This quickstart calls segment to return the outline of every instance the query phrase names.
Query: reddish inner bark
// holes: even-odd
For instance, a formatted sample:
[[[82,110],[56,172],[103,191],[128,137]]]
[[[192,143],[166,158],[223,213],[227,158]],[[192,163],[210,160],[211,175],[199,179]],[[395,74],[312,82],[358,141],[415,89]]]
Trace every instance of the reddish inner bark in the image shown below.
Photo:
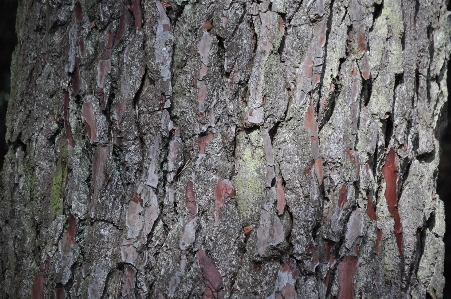
[[[81,21],[82,21],[82,16],[83,16],[82,12],[82,8],[80,2],[77,1],[75,4],[74,9],[74,15],[76,19],[76,20]]]
[[[206,148],[213,139],[214,138],[214,134],[212,133],[208,133],[207,135],[201,136],[198,137],[198,143],[199,153],[201,154],[205,154],[205,150]]]
[[[72,74],[72,78],[71,83],[74,96],[78,95],[80,88],[80,80],[79,63],[79,59],[78,56],[75,60],[75,65],[74,70]]]
[[[347,188],[346,184],[343,184],[339,191],[339,199],[338,204],[339,208],[343,209],[347,202]]]
[[[188,181],[186,188],[186,194],[185,203],[188,210],[193,216],[197,214],[197,205],[195,199],[195,195],[194,191],[193,182],[192,181]]]
[[[234,194],[236,194],[235,190],[226,183],[222,181],[219,181],[215,187],[214,192],[215,201],[216,209],[217,211],[221,210],[225,203],[226,199],[236,195]]]
[[[386,187],[384,195],[387,203],[389,212],[394,218],[394,232],[399,252],[402,256],[403,251],[402,242],[402,227],[397,206],[397,172],[395,160],[395,152],[393,148],[391,148],[386,158],[386,160],[382,170],[383,175],[386,182]]]
[[[69,120],[69,105],[70,99],[69,94],[66,90],[64,93],[64,119],[66,132],[66,136],[68,143],[72,148],[75,146],[75,142],[72,136],[71,126]]]
[[[204,250],[199,250],[196,254],[205,279],[206,288],[203,295],[203,298],[207,299],[219,298],[223,298],[223,293],[221,292],[222,284],[222,278],[218,270],[213,262],[206,254]]]
[[[31,290],[31,299],[43,299],[44,297],[43,291],[44,283],[44,278],[43,274],[37,274],[39,275],[35,276]]]
[[[277,202],[277,207],[278,215],[282,215],[284,212],[285,207],[286,203],[285,196],[284,188],[282,183],[283,183],[281,179],[280,178],[277,182],[276,188]]]
[[[367,211],[366,209],[367,214],[371,220],[376,221],[377,221],[377,216],[374,210],[372,205],[372,201],[370,199],[369,194],[367,197]]]
[[[338,280],[339,286],[338,299],[348,299],[353,298],[354,279],[358,266],[358,258],[354,256],[348,256],[350,257],[345,257],[343,261],[338,265]]]

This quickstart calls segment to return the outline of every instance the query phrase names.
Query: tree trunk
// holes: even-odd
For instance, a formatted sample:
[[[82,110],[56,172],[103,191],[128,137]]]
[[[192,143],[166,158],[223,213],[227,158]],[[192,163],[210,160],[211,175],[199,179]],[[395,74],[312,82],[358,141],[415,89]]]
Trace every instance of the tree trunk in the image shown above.
[[[445,123],[447,91],[446,70],[450,48],[450,14],[444,0],[316,0],[308,1],[192,0],[144,1],[88,0],[32,1],[20,0],[16,25],[19,43],[13,56],[11,97],[7,120],[9,149],[2,172],[0,213],[1,225],[0,298],[68,298],[428,298],[441,298],[444,285],[444,206],[435,191],[440,148],[438,140]]]

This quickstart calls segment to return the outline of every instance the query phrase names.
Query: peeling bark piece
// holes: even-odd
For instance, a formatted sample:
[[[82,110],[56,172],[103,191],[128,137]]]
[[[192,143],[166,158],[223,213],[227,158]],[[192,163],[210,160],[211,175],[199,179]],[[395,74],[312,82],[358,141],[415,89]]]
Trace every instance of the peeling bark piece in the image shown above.
[[[186,188],[186,192],[185,203],[187,208],[191,215],[195,216],[196,214],[197,216],[197,205],[195,199],[195,195],[192,181],[188,181]]]
[[[87,102],[89,103],[83,103],[82,108],[82,120],[85,124],[87,132],[87,134],[91,144],[92,144],[98,141],[97,138],[97,126],[93,108],[91,103]]]
[[[135,29],[141,29],[142,27],[142,11],[141,7],[140,0],[133,0],[133,2],[131,6],[130,5],[130,10],[132,11],[135,21]]]
[[[136,271],[133,267],[129,265],[125,265],[124,268],[124,274],[122,278],[122,288],[121,292],[122,298],[133,298],[134,293],[135,281]]]
[[[347,189],[346,184],[343,184],[339,191],[339,196],[338,207],[342,209],[343,209],[347,202]]]
[[[345,237],[346,241],[345,246],[349,249],[353,248],[356,244],[357,238],[363,236],[363,227],[364,223],[363,214],[364,213],[361,208],[358,208],[352,212],[348,222],[347,227],[346,235]]]
[[[224,299],[224,294],[222,290],[221,291],[222,285],[222,279],[221,275],[213,262],[206,254],[204,250],[198,250],[196,254],[198,259],[199,264],[202,270],[205,281],[206,288],[203,295],[203,299]]]
[[[198,53],[200,54],[202,63],[206,66],[208,66],[209,62],[209,51],[210,51],[213,38],[209,33],[205,31],[203,34],[201,39],[198,45]]]
[[[345,299],[354,298],[353,294],[354,282],[354,277],[357,271],[358,265],[358,258],[353,256],[345,257],[342,262],[338,265],[338,282],[339,284],[338,299]]]
[[[39,274],[35,276],[32,286],[31,291],[31,299],[43,299],[44,297],[43,289],[44,285],[44,276],[43,274]]]
[[[205,149],[213,139],[214,138],[214,134],[212,133],[208,133],[207,135],[199,136],[198,139],[198,143],[199,153],[201,154],[205,154]]]
[[[79,64],[79,60],[78,56],[75,60],[75,64],[73,73],[72,74],[72,79],[71,81],[72,89],[74,96],[78,95],[80,88],[80,83],[81,85],[80,79]]]
[[[66,90],[64,93],[64,123],[66,131],[66,135],[67,141],[70,147],[73,148],[74,148],[75,144],[75,142],[72,135],[71,127],[69,119],[69,105],[70,99],[69,94]]]
[[[284,233],[283,226],[280,220],[277,216],[272,217],[271,212],[261,208],[260,223],[257,232],[257,251],[260,256],[267,256],[269,247],[278,245],[284,241]]]
[[[279,179],[277,182],[276,188],[277,202],[277,207],[278,215],[282,215],[284,212],[286,203],[284,186],[283,185],[282,179]]]
[[[280,267],[274,293],[268,298],[283,299],[293,299],[297,298],[295,289],[296,281],[299,275],[299,271],[297,269],[293,269],[289,264],[285,264]]]
[[[197,224],[197,217],[196,217],[192,219],[185,225],[184,230],[179,242],[179,247],[182,251],[186,250],[194,243],[195,239],[196,230]]]
[[[395,153],[394,148],[391,148],[386,158],[385,164],[382,168],[382,172],[386,183],[386,187],[384,195],[387,203],[389,212],[393,216],[394,220],[394,232],[400,256],[403,252],[402,241],[402,226],[399,215],[397,204],[397,171],[395,157]]]
[[[138,237],[142,229],[144,224],[144,220],[142,216],[143,208],[141,202],[140,196],[135,196],[134,199],[129,202],[128,209],[126,217],[127,235],[127,239],[133,239]]]

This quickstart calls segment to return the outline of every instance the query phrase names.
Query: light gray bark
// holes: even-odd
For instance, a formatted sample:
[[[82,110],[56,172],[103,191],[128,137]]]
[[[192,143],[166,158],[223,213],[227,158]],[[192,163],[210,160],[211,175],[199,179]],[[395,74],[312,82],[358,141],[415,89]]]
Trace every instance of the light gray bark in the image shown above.
[[[435,190],[440,149],[438,141],[444,122],[447,59],[450,53],[450,16],[444,0],[322,0],[302,1],[188,0],[164,1],[69,0],[23,1],[19,3],[17,30],[19,43],[13,56],[11,97],[7,119],[9,149],[2,172],[0,212],[0,298],[87,298],[427,298],[441,298],[444,284],[444,207]]]

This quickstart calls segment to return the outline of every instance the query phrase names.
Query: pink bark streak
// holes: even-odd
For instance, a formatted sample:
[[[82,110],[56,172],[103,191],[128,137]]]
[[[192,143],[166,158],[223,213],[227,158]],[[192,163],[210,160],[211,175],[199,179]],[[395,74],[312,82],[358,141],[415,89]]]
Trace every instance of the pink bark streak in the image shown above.
[[[113,45],[113,38],[111,30],[108,30],[107,33],[107,42],[105,46],[105,50],[103,54],[102,60],[105,60],[110,58],[112,53]]]
[[[315,171],[315,174],[320,184],[322,184],[323,178],[322,160],[319,156],[318,130],[313,108],[313,103],[310,99],[310,104],[307,110],[304,121],[304,128],[306,129],[311,140],[311,146],[313,158],[315,159],[313,167]]]
[[[378,227],[377,230],[377,237],[375,249],[375,253],[377,254],[379,253],[382,242],[383,232]]]
[[[91,218],[93,215],[96,201],[97,201],[100,191],[106,179],[105,167],[105,163],[107,159],[109,150],[108,147],[98,146],[96,152],[94,156],[94,160],[92,166],[92,174],[94,186],[93,187],[93,196],[91,206]]]
[[[37,274],[39,275],[35,276],[31,290],[31,299],[43,299],[44,297],[43,291],[44,283],[44,275],[42,274]]]
[[[134,0],[132,5],[130,6],[130,10],[132,11],[135,21],[135,28],[138,29],[142,28],[142,12],[141,7],[140,0]]]
[[[121,294],[122,292],[122,298],[127,298],[125,299],[133,298],[134,286],[135,280],[135,276],[136,272],[132,266],[127,265],[124,270],[124,274],[122,278],[123,279],[122,284],[122,289]]]
[[[65,292],[64,287],[61,286],[56,288],[55,287],[54,294],[55,299],[65,299]]]
[[[188,181],[186,188],[186,194],[185,203],[187,208],[191,215],[195,216],[197,213],[197,205],[195,199],[195,195],[192,181]]]
[[[347,202],[347,189],[346,184],[343,184],[339,191],[339,199],[338,204],[339,208],[343,209],[345,206]]]
[[[220,299],[224,298],[224,293],[222,289],[222,278],[218,270],[213,262],[206,254],[204,250],[200,250],[196,253],[199,263],[201,269],[202,269],[206,287],[202,299]]]
[[[64,120],[66,132],[66,136],[69,146],[73,148],[75,145],[74,138],[73,140],[72,134],[71,127],[69,119],[69,103],[70,101],[69,94],[66,90],[64,93]]]
[[[285,197],[284,188],[282,184],[282,180],[280,178],[277,182],[276,188],[277,202],[277,207],[278,215],[282,215],[284,212],[285,207],[286,203]]]
[[[205,150],[206,148],[213,139],[214,138],[214,134],[212,133],[208,133],[207,135],[201,136],[198,137],[198,143],[199,153],[201,154],[205,154]]]
[[[350,257],[345,257],[343,261],[338,265],[338,280],[339,286],[338,299],[348,299],[353,298],[354,277],[356,273],[358,265],[358,258],[354,256],[348,256]]]
[[[116,32],[114,41],[113,46],[113,48],[118,45],[122,37],[125,30],[126,16],[127,12],[125,7],[122,11],[122,15],[121,15],[117,31]]]
[[[71,82],[73,94],[74,96],[78,95],[80,88],[80,77],[79,64],[79,60],[78,56],[75,60],[75,65],[74,70],[72,74],[72,78]]]
[[[82,21],[82,16],[83,16],[82,12],[82,8],[80,2],[77,1],[75,4],[74,9],[74,15],[76,20],[78,21]]]
[[[328,271],[324,280],[325,287],[326,285],[327,287],[329,283],[331,270],[334,266],[336,261],[335,258],[333,251],[333,250],[335,243],[335,242],[329,240],[325,240],[326,259],[325,259],[328,263],[329,270]]]
[[[402,256],[403,251],[402,242],[402,227],[397,206],[397,172],[395,158],[395,152],[393,148],[391,148],[386,158],[386,160],[382,170],[383,175],[386,182],[386,187],[384,195],[387,203],[389,212],[394,218],[394,232],[399,251]]]
[[[69,215],[68,220],[68,231],[67,229],[66,236],[67,244],[72,245],[75,243],[76,229],[77,229],[76,224],[76,220],[74,216],[73,215]]]
[[[85,124],[87,132],[87,134],[91,144],[97,141],[97,130],[96,132],[97,127],[93,109],[91,103],[84,103],[82,106],[82,120]]]

